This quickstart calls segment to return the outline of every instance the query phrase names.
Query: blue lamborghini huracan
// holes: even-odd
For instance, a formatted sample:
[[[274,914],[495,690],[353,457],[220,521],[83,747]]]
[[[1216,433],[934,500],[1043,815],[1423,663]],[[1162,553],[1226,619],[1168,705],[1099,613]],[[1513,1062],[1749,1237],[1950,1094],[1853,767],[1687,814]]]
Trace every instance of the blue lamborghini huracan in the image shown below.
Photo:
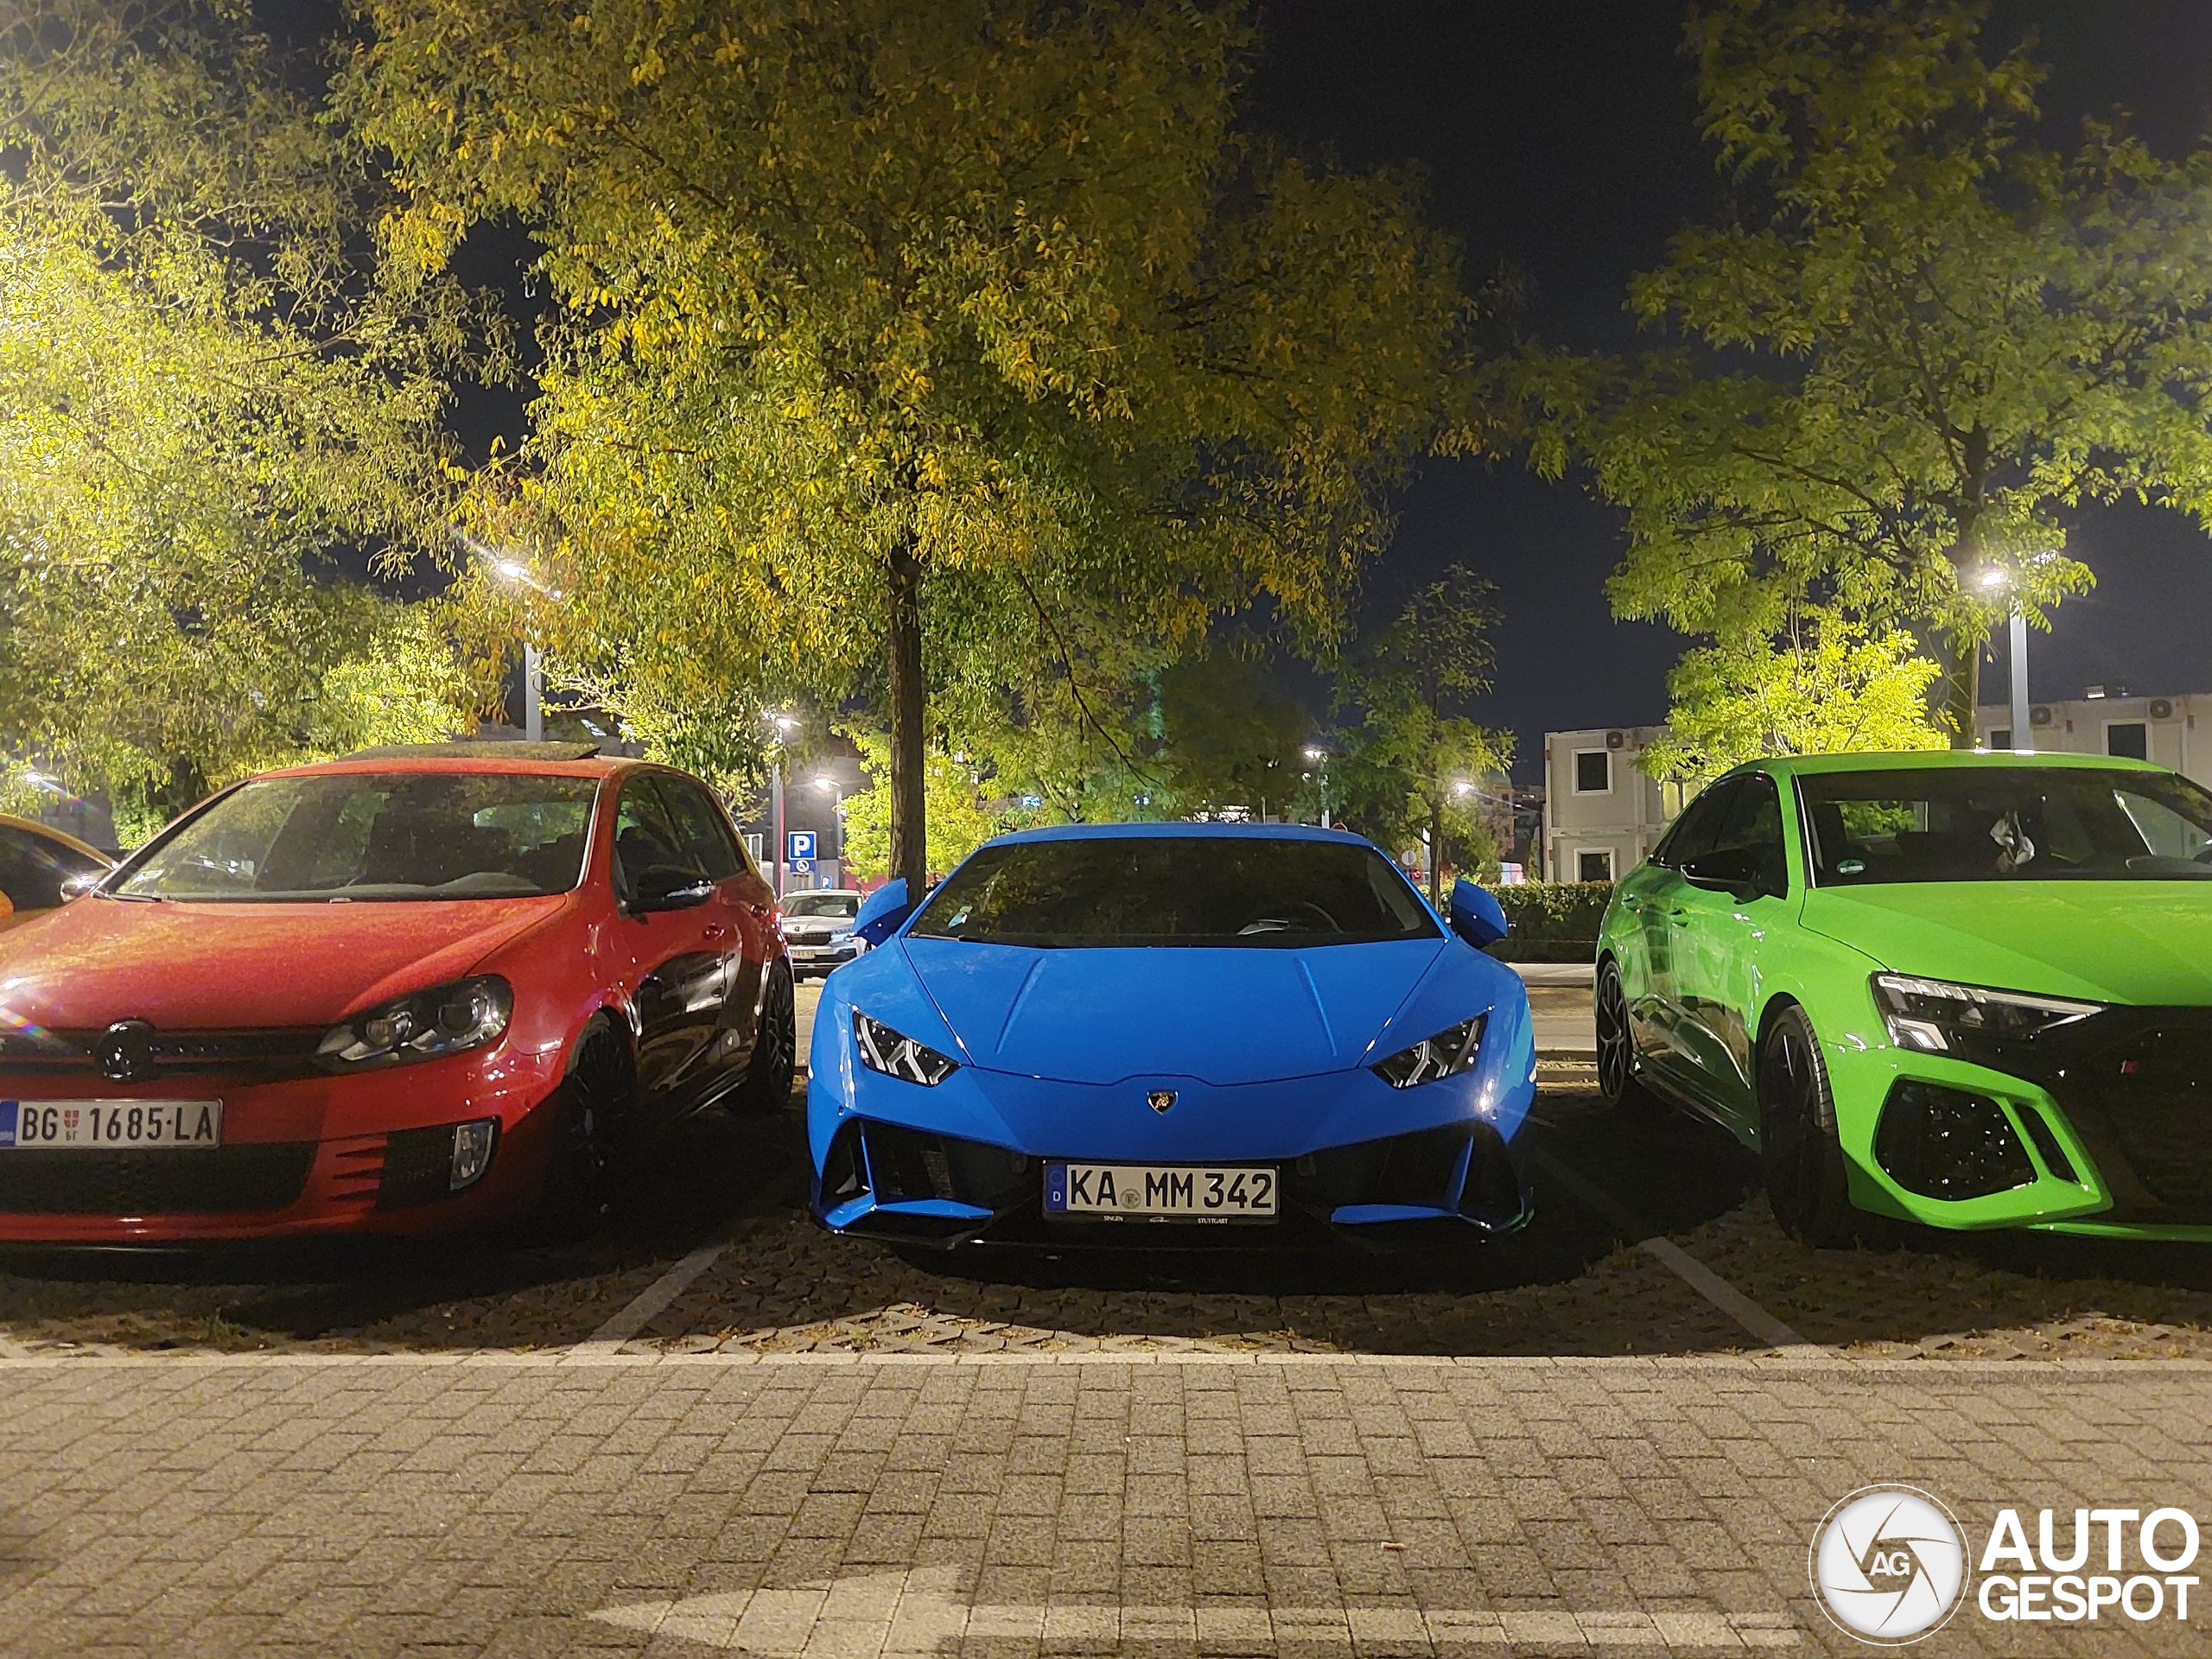
[[[1528,1000],[1520,977],[1478,948],[1506,931],[1496,899],[1465,880],[1454,888],[1448,925],[1375,845],[1354,835],[1306,827],[1150,823],[1065,827],[1010,835],[982,846],[915,907],[897,882],[871,896],[855,926],[880,946],[830,975],[814,1024],[808,1109],[816,1215],[828,1227],[916,1246],[1279,1247],[1349,1239],[1380,1245],[1428,1244],[1513,1230],[1530,1214],[1520,1134],[1533,1099],[1534,1054]]]

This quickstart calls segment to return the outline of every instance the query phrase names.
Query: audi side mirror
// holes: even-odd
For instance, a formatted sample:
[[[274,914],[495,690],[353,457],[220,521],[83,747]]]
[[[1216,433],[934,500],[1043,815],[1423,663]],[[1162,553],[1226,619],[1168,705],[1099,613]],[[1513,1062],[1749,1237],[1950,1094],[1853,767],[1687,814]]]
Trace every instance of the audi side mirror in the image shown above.
[[[861,904],[851,928],[855,936],[870,947],[880,945],[903,924],[917,906],[908,899],[908,887],[905,878],[895,878],[869,894]]]
[[[1456,880],[1449,899],[1448,915],[1453,932],[1479,950],[1508,936],[1510,925],[1497,898],[1486,889],[1463,876]]]
[[[696,872],[662,864],[647,868],[637,879],[630,909],[639,914],[684,910],[702,905],[714,895],[715,884]]]
[[[1700,889],[1726,893],[1741,902],[1762,896],[1780,896],[1776,883],[1770,880],[1758,856],[1748,849],[1736,849],[1712,852],[1687,861],[1680,868],[1684,880]]]

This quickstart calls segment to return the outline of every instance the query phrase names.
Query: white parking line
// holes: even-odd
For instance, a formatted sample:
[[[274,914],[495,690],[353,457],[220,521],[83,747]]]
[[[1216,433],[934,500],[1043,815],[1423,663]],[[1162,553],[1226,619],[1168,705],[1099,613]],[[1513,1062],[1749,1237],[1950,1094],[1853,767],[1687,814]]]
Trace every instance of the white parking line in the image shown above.
[[[1807,1340],[1682,1249],[1662,1236],[1639,1239],[1637,1247],[1668,1267],[1710,1302],[1764,1344],[1788,1358],[1832,1362],[1837,1357],[1831,1351]],[[1584,1203],[1631,1234],[1642,1231],[1642,1223],[1608,1194],[1546,1152],[1539,1151],[1535,1160],[1546,1173]]]
[[[569,1357],[578,1360],[602,1359],[612,1355],[639,1332],[731,1247],[731,1241],[724,1240],[705,1244],[690,1253],[602,1325],[591,1338],[569,1350]]]

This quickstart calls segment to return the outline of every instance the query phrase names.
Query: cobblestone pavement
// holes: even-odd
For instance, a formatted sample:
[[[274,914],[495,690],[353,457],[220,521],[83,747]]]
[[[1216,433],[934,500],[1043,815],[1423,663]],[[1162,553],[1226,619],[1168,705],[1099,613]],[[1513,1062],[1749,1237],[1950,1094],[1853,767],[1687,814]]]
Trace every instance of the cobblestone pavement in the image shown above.
[[[1948,1503],[1977,1551],[2002,1506],[2041,1508],[2212,1506],[2212,1372],[2201,1366],[1910,1366],[1734,1361],[1044,1363],[739,1360],[652,1362],[85,1359],[1,1364],[8,1424],[0,1454],[0,1653],[547,1656],[583,1649],[685,1655],[1351,1653],[1860,1650],[1826,1623],[1808,1591],[1807,1541],[1828,1506],[1860,1485],[1908,1477]],[[2201,1652],[2190,1624],[2103,1616],[2096,1626],[1993,1624],[1969,1605],[1921,1650],[1932,1655]]]

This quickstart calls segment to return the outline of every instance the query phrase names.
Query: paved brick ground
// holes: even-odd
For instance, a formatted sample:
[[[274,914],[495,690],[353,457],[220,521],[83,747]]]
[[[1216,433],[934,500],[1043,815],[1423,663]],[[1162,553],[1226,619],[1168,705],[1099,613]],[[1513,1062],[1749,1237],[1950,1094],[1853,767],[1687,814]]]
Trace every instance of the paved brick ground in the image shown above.
[[[1789,1365],[1751,1361],[834,1363],[709,1357],[645,1363],[103,1360],[0,1365],[0,1652],[553,1655],[583,1649],[695,1656],[735,1646],[766,1654],[1121,1652],[1593,1652],[1793,1645],[1797,1652],[1856,1651],[1811,1608],[1803,1580],[1807,1538],[1832,1501],[1866,1482],[1910,1478],[1947,1498],[1978,1542],[1996,1504],[2212,1508],[2212,1370],[2194,1366]],[[1968,1611],[1920,1650],[1934,1654],[2201,1651],[2184,1625],[1989,1626]]]

